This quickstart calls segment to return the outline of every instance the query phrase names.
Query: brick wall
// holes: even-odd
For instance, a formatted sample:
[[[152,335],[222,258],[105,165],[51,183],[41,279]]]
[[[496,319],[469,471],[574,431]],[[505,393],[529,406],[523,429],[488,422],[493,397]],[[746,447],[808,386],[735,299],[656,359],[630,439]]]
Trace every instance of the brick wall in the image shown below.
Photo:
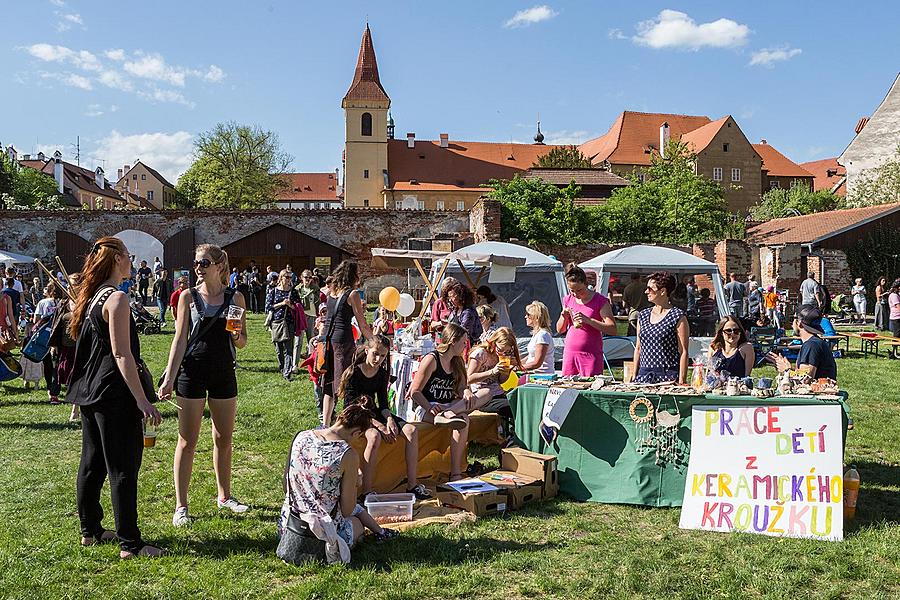
[[[470,214],[470,230],[474,237],[474,242],[478,243],[486,241],[499,241],[503,240],[501,224],[501,205],[499,201],[488,197],[482,197],[475,203]]]

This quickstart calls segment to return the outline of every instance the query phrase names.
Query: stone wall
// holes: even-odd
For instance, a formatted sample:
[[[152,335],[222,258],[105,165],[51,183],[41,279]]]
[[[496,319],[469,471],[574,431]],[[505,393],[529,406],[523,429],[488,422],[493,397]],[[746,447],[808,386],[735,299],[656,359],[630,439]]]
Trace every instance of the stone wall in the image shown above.
[[[854,284],[846,254],[842,250],[822,249],[817,252],[823,264],[824,275],[819,280],[828,288],[830,295],[835,296],[841,292],[849,293],[850,287]]]
[[[501,224],[501,205],[499,201],[491,198],[482,197],[475,204],[470,214],[470,230],[474,237],[474,242],[478,243],[486,241],[499,241],[503,240]]]

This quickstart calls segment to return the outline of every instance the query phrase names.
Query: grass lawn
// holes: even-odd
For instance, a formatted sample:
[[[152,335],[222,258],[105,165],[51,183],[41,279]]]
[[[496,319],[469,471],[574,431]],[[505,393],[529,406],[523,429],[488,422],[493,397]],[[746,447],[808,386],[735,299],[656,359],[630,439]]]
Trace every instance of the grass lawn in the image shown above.
[[[849,390],[856,428],[848,434],[847,461],[858,463],[862,479],[859,510],[842,544],[679,530],[679,510],[569,502],[560,498],[501,518],[487,519],[453,528],[438,525],[421,528],[381,546],[368,541],[356,549],[352,566],[294,568],[275,558],[275,520],[282,502],[281,475],[289,442],[298,430],[314,426],[316,419],[311,387],[305,379],[287,383],[278,375],[274,352],[259,317],[250,321],[250,345],[240,353],[240,393],[235,441],[234,494],[254,509],[242,516],[220,515],[216,509],[209,420],[205,419],[191,490],[191,510],[198,518],[188,530],[171,527],[173,505],[172,460],[177,431],[174,408],[163,402],[164,423],[156,448],[145,451],[140,480],[140,522],[144,537],[167,548],[171,554],[159,560],[119,561],[115,545],[81,549],[75,503],[75,477],[80,451],[80,425],[67,423],[69,406],[48,406],[45,390],[25,392],[20,379],[0,388],[0,598],[369,598],[751,598],[900,598],[900,421],[897,414],[900,364],[883,358],[846,358],[839,361],[841,386]],[[161,371],[172,335],[142,337],[144,355],[155,374]],[[472,448],[480,460],[496,465],[495,449]],[[113,525],[106,490],[104,502],[107,528]]]

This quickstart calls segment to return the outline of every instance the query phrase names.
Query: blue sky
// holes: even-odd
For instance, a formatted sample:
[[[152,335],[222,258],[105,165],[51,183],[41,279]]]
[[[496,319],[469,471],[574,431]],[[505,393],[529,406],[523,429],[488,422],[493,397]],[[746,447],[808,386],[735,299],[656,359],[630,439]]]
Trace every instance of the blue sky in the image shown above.
[[[190,164],[192,136],[228,119],[276,130],[297,171],[327,171],[339,166],[344,134],[340,101],[351,80],[363,27],[369,18],[383,83],[391,99],[398,137],[414,131],[419,139],[436,139],[441,131],[458,140],[530,142],[539,114],[548,142],[577,143],[605,133],[621,110],[707,115],[713,119],[732,113],[752,143],[763,138],[797,162],[838,155],[851,139],[857,119],[874,111],[900,69],[900,4],[857,2],[850,13],[846,2],[533,2],[336,2],[159,0],[141,3],[77,0],[0,0],[0,142],[24,153],[60,149],[71,161],[76,135],[81,139],[82,165],[102,165],[112,178],[118,167],[139,157],[173,179]]]

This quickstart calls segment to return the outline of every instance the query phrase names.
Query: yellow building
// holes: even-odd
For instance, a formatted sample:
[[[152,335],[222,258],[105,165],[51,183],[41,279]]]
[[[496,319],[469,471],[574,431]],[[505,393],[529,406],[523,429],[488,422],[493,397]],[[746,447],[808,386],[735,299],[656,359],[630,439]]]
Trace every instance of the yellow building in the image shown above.
[[[176,188],[156,170],[146,165],[139,160],[133,166],[127,165],[117,171],[118,179],[115,187],[123,196],[134,197],[145,200],[148,207],[160,209],[170,206],[174,203],[176,195]]]

